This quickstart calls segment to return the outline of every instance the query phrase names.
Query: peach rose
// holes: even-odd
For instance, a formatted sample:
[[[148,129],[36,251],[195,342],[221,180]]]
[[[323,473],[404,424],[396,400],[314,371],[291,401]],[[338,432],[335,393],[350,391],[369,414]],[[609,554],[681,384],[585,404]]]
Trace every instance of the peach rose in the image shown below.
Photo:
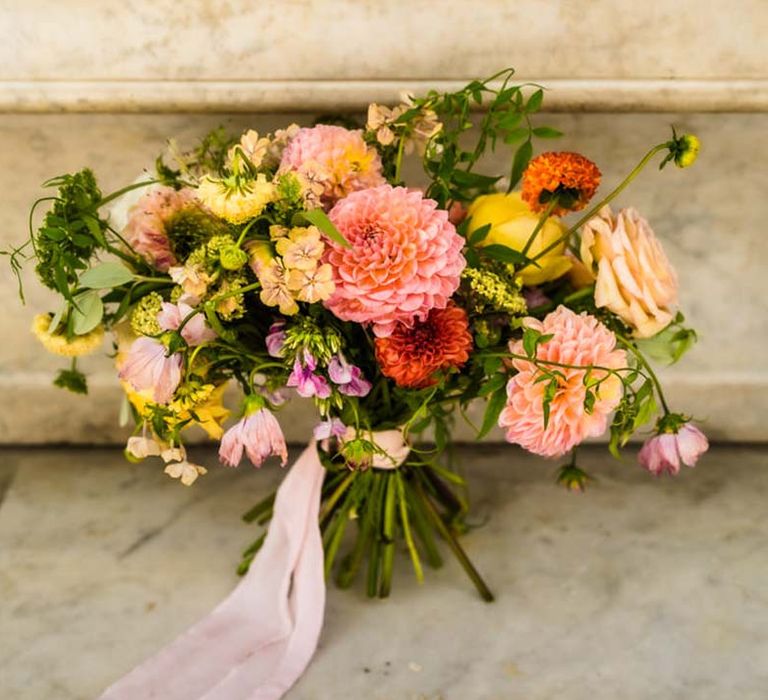
[[[635,338],[649,338],[665,328],[673,319],[672,307],[676,305],[678,285],[676,273],[647,221],[633,208],[622,209],[615,215],[607,205],[583,226],[580,255],[586,266],[596,274],[595,302],[598,307],[606,307],[633,328]]]

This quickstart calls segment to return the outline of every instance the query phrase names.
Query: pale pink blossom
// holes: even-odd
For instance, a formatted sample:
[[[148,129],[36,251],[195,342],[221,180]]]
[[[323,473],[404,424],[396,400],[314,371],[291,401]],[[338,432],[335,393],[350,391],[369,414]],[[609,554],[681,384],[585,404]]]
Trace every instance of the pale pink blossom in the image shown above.
[[[165,473],[173,478],[180,479],[181,483],[186,486],[191,486],[197,480],[198,476],[203,475],[207,473],[207,469],[199,465],[192,463],[185,459],[181,461],[168,463],[164,470]]]
[[[679,473],[681,465],[694,467],[702,454],[708,450],[709,444],[705,435],[697,428],[689,423],[685,423],[676,432],[663,432],[654,436],[645,442],[638,455],[638,462],[651,473],[657,476],[667,473],[674,476]]]
[[[193,347],[210,341],[216,338],[217,334],[208,326],[204,314],[196,313],[184,326],[181,331],[181,335],[188,344]],[[174,331],[178,329],[185,318],[195,310],[183,301],[175,304],[163,302],[161,310],[158,314],[157,319],[158,323],[163,330]]]
[[[165,186],[156,186],[145,193],[129,211],[127,224],[122,234],[132,248],[158,270],[164,272],[177,262],[167,231],[167,225],[171,218],[183,209],[194,203],[194,191],[188,188],[178,190]]]
[[[173,353],[168,357],[166,346],[157,339],[142,336],[133,342],[123,363],[119,373],[120,378],[128,383],[137,391],[151,390],[155,403],[169,403],[181,379],[182,356],[178,353]]]
[[[537,346],[536,358],[545,367],[548,362],[586,368],[574,369],[557,366],[548,367],[562,373],[555,395],[549,406],[549,420],[545,428],[544,411],[544,394],[549,380],[541,381],[542,371],[531,360],[519,358],[511,362],[517,373],[507,383],[508,401],[499,418],[499,425],[506,430],[506,437],[509,442],[518,444],[530,452],[547,457],[561,456],[588,437],[598,436],[605,431],[609,415],[619,403],[622,393],[622,384],[620,378],[603,370],[593,369],[590,374],[591,380],[605,379],[599,385],[591,411],[587,411],[584,405],[586,390],[584,380],[588,365],[617,370],[626,366],[626,353],[616,347],[616,337],[595,318],[585,313],[577,314],[563,305],[540,321],[529,317],[523,324],[553,338]],[[522,340],[510,342],[510,351],[517,355],[526,355]]]
[[[245,416],[225,433],[221,441],[219,452],[219,457],[222,463],[228,466],[234,467],[238,466],[243,456],[244,451],[254,466],[258,467],[271,455],[280,456],[282,467],[287,463],[287,449],[285,440],[278,421],[270,410],[266,408],[261,408]]]
[[[320,444],[321,449],[327,452],[330,446],[331,437],[339,440],[345,436],[347,432],[347,426],[338,418],[334,417],[322,421],[316,425],[313,431],[313,436]]]
[[[125,450],[128,455],[137,459],[144,459],[150,456],[160,456],[162,451],[162,447],[158,441],[144,434],[141,436],[132,436],[128,438]]]
[[[461,251],[464,240],[449,221],[447,212],[437,208],[437,203],[403,187],[382,186],[353,193],[336,204],[328,215],[352,247],[345,247],[328,238],[324,258],[334,270],[335,292],[325,304],[339,319],[361,323],[373,323],[376,336],[384,337],[391,334],[398,322],[411,327],[415,322],[425,320],[430,310],[445,308],[459,284],[461,273],[466,263]]]

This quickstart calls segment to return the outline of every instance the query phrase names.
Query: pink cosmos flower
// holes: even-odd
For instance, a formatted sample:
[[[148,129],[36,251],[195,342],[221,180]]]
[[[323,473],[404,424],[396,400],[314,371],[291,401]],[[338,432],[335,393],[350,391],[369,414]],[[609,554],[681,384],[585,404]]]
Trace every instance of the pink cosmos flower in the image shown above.
[[[158,403],[169,403],[181,379],[182,356],[178,353],[174,353],[167,357],[167,347],[161,342],[153,338],[141,337],[134,341],[120,370],[119,375],[122,380],[127,381],[136,391],[152,390],[154,401]]]
[[[181,331],[181,335],[188,344],[193,347],[210,341],[216,338],[217,334],[208,326],[204,314],[198,312],[185,324]],[[158,323],[163,330],[169,331],[178,329],[182,322],[194,310],[191,306],[183,302],[174,303],[163,302],[161,310],[158,314],[157,319]]]
[[[321,201],[326,207],[352,192],[386,183],[382,173],[382,165],[377,150],[365,143],[360,130],[349,130],[339,126],[322,124],[311,128],[301,128],[290,141],[282,154],[279,173],[292,171],[298,173],[313,186],[322,186]]]
[[[228,466],[235,467],[239,465],[244,451],[254,466],[259,467],[269,457],[273,455],[280,457],[282,467],[287,463],[287,449],[285,439],[278,421],[269,409],[263,407],[246,415],[226,432],[222,438],[219,451],[220,462]]]
[[[349,364],[343,354],[339,353],[332,357],[328,365],[328,374],[332,382],[337,385],[339,392],[349,396],[364,397],[369,393],[372,385],[363,377],[362,372],[359,367]]]
[[[592,380],[608,377],[600,384],[591,412],[586,411],[584,405],[586,390],[584,383],[586,369],[551,368],[563,373],[564,378],[559,380],[556,393],[550,404],[550,415],[546,428],[544,418],[544,392],[549,380],[536,382],[543,374],[529,359],[513,359],[512,364],[518,373],[511,378],[507,385],[508,401],[499,418],[499,425],[507,429],[506,437],[509,442],[518,444],[531,452],[546,457],[559,457],[588,437],[600,435],[606,428],[608,416],[619,402],[622,394],[622,385],[619,378],[599,370],[591,370]],[[595,318],[585,313],[577,314],[562,305],[541,321],[531,318],[524,319],[525,325],[553,338],[537,346],[536,356],[539,361],[582,366],[590,365],[618,369],[626,366],[625,351],[616,348],[616,337]],[[510,342],[510,352],[525,356],[523,341]]]
[[[324,259],[333,267],[336,291],[325,304],[339,319],[361,323],[374,323],[374,333],[381,338],[390,335],[398,322],[410,326],[416,321],[424,321],[432,308],[445,308],[459,284],[460,275],[466,264],[461,252],[463,240],[449,221],[447,211],[437,209],[437,203],[403,187],[382,186],[353,193],[336,204],[328,215],[352,247],[347,248],[327,238]]]
[[[693,468],[702,454],[708,450],[709,444],[705,435],[697,428],[689,423],[685,423],[676,432],[662,432],[646,441],[638,454],[638,460],[641,466],[657,477],[665,473],[676,476],[680,470],[681,464]]]
[[[303,364],[297,356],[293,369],[286,383],[287,387],[295,387],[299,395],[305,398],[316,396],[317,398],[324,399],[330,397],[331,390],[326,379],[314,372],[317,366],[315,358],[305,351]]]
[[[146,192],[129,211],[127,225],[122,233],[133,249],[160,271],[166,272],[169,267],[177,263],[167,232],[166,225],[171,217],[194,202],[194,191],[188,187],[177,191],[172,187],[156,186]]]

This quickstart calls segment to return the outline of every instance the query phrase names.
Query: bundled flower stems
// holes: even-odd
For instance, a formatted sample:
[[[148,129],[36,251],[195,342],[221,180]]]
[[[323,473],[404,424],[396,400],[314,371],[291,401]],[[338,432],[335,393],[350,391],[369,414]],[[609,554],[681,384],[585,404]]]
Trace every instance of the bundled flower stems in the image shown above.
[[[77,366],[78,357],[102,349],[107,335],[135,429],[125,451],[131,460],[155,457],[170,477],[197,488],[207,468],[189,461],[184,445],[187,430],[197,426],[218,442],[221,464],[235,469],[244,461],[258,468],[273,456],[284,466],[290,457],[280,424],[282,407],[291,394],[312,401],[318,413],[312,444],[325,470],[319,512],[326,575],[345,588],[361,577],[369,596],[389,596],[396,550],[406,550],[420,582],[425,566],[440,566],[447,544],[486,601],[493,595],[459,543],[469,506],[463,481],[448,454],[453,426],[474,402],[484,406],[478,440],[500,425],[508,441],[545,458],[562,460],[557,480],[569,489],[583,490],[589,478],[574,456],[579,443],[608,431],[614,455],[641,429],[652,433],[639,454],[640,465],[654,475],[677,474],[682,464],[692,468],[708,443],[689,417],[670,408],[646,350],[676,362],[696,338],[677,309],[678,280],[649,222],[635,208],[614,208],[626,187],[648,164],[691,166],[700,146],[694,135],[675,135],[649,149],[621,182],[603,184],[599,167],[583,154],[551,150],[547,145],[562,134],[537,122],[544,92],[535,86],[515,85],[510,69],[453,93],[431,92],[391,108],[372,104],[363,125],[347,119],[288,127],[269,134],[211,132],[190,152],[174,146],[157,159],[155,171],[111,194],[103,194],[91,169],[59,176],[46,183],[54,192],[38,201],[30,241],[9,253],[15,271],[30,257],[41,283],[61,296],[58,308],[34,318],[33,331],[47,350],[72,359],[54,380],[62,388],[86,394],[88,382]],[[506,173],[484,173],[483,155],[497,149],[510,149],[510,167]],[[273,493],[245,515],[247,521],[267,525],[276,502]],[[406,158],[421,162],[424,177],[405,183],[401,169]],[[223,404],[224,387],[235,384],[243,397],[233,415]],[[245,549],[239,571],[245,573],[265,539],[263,534]],[[393,447],[378,436],[396,431],[402,447]]]

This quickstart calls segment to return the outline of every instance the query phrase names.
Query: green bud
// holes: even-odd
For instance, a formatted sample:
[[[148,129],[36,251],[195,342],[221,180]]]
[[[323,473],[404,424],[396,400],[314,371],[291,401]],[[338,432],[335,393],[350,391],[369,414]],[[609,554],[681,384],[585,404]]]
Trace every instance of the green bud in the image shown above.
[[[227,270],[234,271],[241,269],[248,261],[248,254],[235,244],[231,244],[220,249],[219,254],[220,262],[223,268]]]

